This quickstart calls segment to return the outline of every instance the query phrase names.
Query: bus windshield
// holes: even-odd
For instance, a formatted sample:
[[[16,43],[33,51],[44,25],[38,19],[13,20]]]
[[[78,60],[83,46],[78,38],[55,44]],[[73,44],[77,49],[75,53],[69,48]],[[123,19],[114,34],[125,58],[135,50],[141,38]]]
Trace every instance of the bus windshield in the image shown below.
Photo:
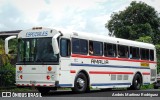
[[[57,62],[58,60],[58,55],[56,54],[54,54],[52,44],[52,39],[51,37],[49,38],[29,38],[19,39],[19,47],[18,51],[19,49],[18,58],[18,62]]]

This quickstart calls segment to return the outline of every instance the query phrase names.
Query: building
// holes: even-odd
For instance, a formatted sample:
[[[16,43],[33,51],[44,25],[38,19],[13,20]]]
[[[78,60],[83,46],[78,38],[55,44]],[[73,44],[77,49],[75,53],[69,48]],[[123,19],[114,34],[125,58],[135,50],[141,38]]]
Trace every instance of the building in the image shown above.
[[[14,35],[19,35],[17,34],[23,30],[14,30],[12,31],[0,31],[0,38],[2,38],[4,40],[6,37]]]

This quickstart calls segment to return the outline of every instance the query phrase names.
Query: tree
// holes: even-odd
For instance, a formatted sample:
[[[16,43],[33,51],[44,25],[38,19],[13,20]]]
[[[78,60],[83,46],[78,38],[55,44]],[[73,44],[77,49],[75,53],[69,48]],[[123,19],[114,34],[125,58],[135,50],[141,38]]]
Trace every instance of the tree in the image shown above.
[[[9,62],[9,57],[5,54],[4,43],[4,42],[1,38],[0,40],[0,59],[1,65],[3,65]]]
[[[138,37],[140,38],[135,40],[138,41],[148,43],[152,43],[152,38],[149,36],[146,36],[142,37]]]
[[[153,44],[155,44],[160,43],[160,19],[157,12],[154,8],[150,6],[143,2],[136,3],[138,2],[134,1],[132,2],[131,2],[130,6],[125,9],[124,11],[121,11],[117,13],[113,13],[111,16],[111,20],[107,21],[109,22],[105,24],[105,27],[109,29],[110,35],[115,35],[116,37],[128,39],[135,40],[140,38],[138,37],[150,36],[152,39]]]
[[[105,25],[106,29],[107,27],[110,33],[108,34],[111,36],[115,36],[121,38],[133,40],[144,42],[151,43],[155,45],[156,45],[157,55],[157,59],[159,72],[160,70],[160,20],[159,13],[152,7],[143,2],[139,2],[137,3],[136,1],[132,1],[130,5],[123,11],[119,11],[118,13],[114,13],[111,15],[111,19]]]
[[[2,65],[3,65],[10,62],[11,60],[15,58],[15,56],[14,55],[10,55],[9,53],[9,55],[5,54],[4,40],[0,39],[0,61]],[[14,40],[10,40],[9,43],[9,47],[10,51],[15,51],[13,52],[14,54],[17,53],[17,46],[18,42],[17,39],[12,39]]]

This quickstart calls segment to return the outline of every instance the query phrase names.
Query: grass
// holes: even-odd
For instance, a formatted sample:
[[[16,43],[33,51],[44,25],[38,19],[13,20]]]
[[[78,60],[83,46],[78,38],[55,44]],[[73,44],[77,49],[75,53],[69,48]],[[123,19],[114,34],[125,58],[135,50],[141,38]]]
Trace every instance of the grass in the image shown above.
[[[152,89],[154,89],[154,84],[150,84],[148,85],[143,85],[141,88],[141,90]]]
[[[35,89],[28,87],[30,88],[19,88],[16,87],[12,88],[2,88],[1,87],[0,92],[6,92],[4,91],[9,92],[14,92],[12,91],[16,92],[15,91],[18,92],[20,92],[31,91],[35,90]]]

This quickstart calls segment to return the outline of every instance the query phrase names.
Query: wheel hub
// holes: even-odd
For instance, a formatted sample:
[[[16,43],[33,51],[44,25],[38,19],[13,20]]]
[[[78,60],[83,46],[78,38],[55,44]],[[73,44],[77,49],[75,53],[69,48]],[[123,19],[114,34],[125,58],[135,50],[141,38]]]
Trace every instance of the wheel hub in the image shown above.
[[[85,82],[82,78],[78,78],[77,81],[78,85],[82,88],[84,86]]]

